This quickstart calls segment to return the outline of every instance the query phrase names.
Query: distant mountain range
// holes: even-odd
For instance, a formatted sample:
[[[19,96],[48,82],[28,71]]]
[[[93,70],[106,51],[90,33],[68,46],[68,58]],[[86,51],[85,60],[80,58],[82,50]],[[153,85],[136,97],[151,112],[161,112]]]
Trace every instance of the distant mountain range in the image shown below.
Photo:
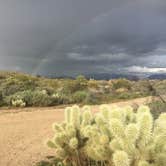
[[[136,81],[142,79],[152,79],[165,80],[166,78],[166,73],[158,74],[154,74],[150,75],[149,73],[145,73],[143,76],[141,73],[133,73],[123,74],[107,73],[92,73],[90,74],[83,74],[87,79],[104,80],[117,79],[121,78],[125,78],[129,80],[134,80]],[[35,75],[38,77],[44,77],[53,79],[57,78],[58,79],[64,78],[75,79],[75,76],[59,75],[53,74],[49,74],[51,75]],[[12,72],[8,71],[6,72],[0,71],[0,74],[3,75],[13,74],[18,73],[19,75],[19,72]]]
[[[149,76],[148,79],[157,79],[162,80],[166,79],[166,73],[164,74],[154,74]]]
[[[125,74],[117,74],[101,73],[94,73],[90,74],[84,74],[84,76],[88,79],[103,80],[108,80],[112,79],[125,78],[131,80],[137,80],[141,79],[139,77],[135,75]],[[59,76],[49,75],[51,76],[47,76],[45,77],[52,78],[68,78],[73,79],[76,77],[69,76],[65,76],[61,75],[63,76]]]
[[[112,79],[125,78],[131,80],[139,80],[140,78],[139,77],[135,75],[125,74],[116,74],[102,73],[96,73],[92,74],[88,74],[86,76],[85,74],[86,78],[92,78],[96,80],[108,80]]]
[[[101,73],[94,73],[90,74],[84,74],[84,76],[88,79],[103,80],[117,79],[121,78],[125,78],[129,80],[136,80],[134,81],[141,79],[157,79],[162,80],[166,79],[166,74],[154,74],[150,75],[148,74],[142,77],[141,77],[136,74],[117,74]],[[50,75],[52,76],[47,76],[45,77],[52,78],[68,78],[73,79],[76,77],[68,76],[56,76]]]

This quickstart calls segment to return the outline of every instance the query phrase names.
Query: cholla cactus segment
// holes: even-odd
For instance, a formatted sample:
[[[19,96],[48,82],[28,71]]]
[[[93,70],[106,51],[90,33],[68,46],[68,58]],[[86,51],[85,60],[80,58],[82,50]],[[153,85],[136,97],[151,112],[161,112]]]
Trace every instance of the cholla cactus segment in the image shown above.
[[[157,153],[166,152],[166,148],[165,150],[166,146],[166,135],[164,134],[160,134],[162,135],[157,135],[155,139],[154,138],[155,149]]]
[[[47,94],[47,91],[46,90],[42,90],[41,93],[45,95]]]
[[[130,166],[130,164],[129,160],[128,155],[126,152],[122,151],[116,151],[113,155],[113,161],[115,166]]]
[[[64,132],[60,133],[59,133],[55,135],[54,139],[53,139],[56,145],[60,147],[63,147],[66,142],[67,144],[68,140],[66,136],[66,133],[62,133]]]
[[[137,112],[141,114],[142,113],[150,113],[150,108],[149,107],[145,105],[141,105],[141,107],[140,105],[137,111]]]
[[[95,121],[98,126],[104,125],[106,122],[104,118],[101,114],[97,114],[95,118]]]
[[[126,126],[125,133],[126,138],[132,142],[130,143],[134,143],[137,139],[139,135],[139,131],[137,125],[135,124],[130,124]]]
[[[78,145],[78,140],[75,136],[74,138],[71,138],[69,142],[69,146],[73,149],[77,149]]]
[[[59,149],[56,149],[56,155],[58,158],[65,159],[67,155],[65,150],[61,148],[57,148]]]
[[[125,121],[127,123],[131,123],[135,122],[135,117],[136,119],[135,114],[133,111],[133,108],[130,106],[126,106],[124,107]]]
[[[73,126],[76,126],[74,127],[79,128],[81,122],[80,121],[80,108],[76,105],[74,105],[71,110],[70,119],[71,117],[70,121],[71,119],[71,124],[73,124]]]
[[[56,166],[63,166],[65,165],[61,162],[58,162]]]
[[[100,108],[99,108],[102,114],[105,119],[109,120],[110,116],[110,111],[109,106],[104,104],[105,105],[101,105]]]
[[[120,140],[117,139],[113,139],[109,144],[110,149],[114,152],[114,151],[121,150],[122,150],[122,146],[120,144]]]
[[[162,113],[159,117],[158,120],[162,121],[166,121],[166,113]]]
[[[110,110],[110,118],[113,119],[117,119],[121,121],[123,121],[124,116],[123,118],[124,112],[122,111],[121,110],[118,106],[114,105],[116,106],[112,106]]]
[[[157,120],[156,120],[154,125],[155,129],[154,127],[154,132],[156,135],[160,135],[158,134],[163,133],[164,135],[164,132],[166,136],[166,113],[162,113],[164,114],[161,114]]]
[[[45,144],[49,147],[52,148],[57,148],[57,147],[53,141],[49,140],[47,140]]]
[[[124,137],[125,135],[124,131],[124,127],[121,121],[117,119],[111,119],[110,124],[110,130],[112,134],[116,137]]]
[[[109,137],[106,135],[101,135],[100,138],[100,143],[103,145],[105,145],[109,143]]]
[[[166,164],[166,153],[160,153],[156,154],[155,160],[157,164],[157,166],[165,166]]]
[[[70,123],[71,121],[71,112],[72,108],[71,107],[67,107],[64,112],[65,112],[65,121],[66,123]]]
[[[146,161],[140,161],[138,164],[138,166],[150,166],[150,164]]]
[[[143,115],[138,115],[140,116],[139,119],[138,124],[140,135],[140,140],[141,146],[145,146],[150,140],[152,135],[153,119],[151,114],[149,113],[143,113]]]
[[[58,132],[64,131],[63,127],[59,124],[57,123],[53,123],[52,126],[53,131]]]
[[[58,124],[57,123],[53,124],[53,128],[55,132],[54,138],[48,141],[47,141],[46,145],[51,148],[55,149],[56,155],[64,161],[69,161],[69,165],[75,164],[80,166],[92,166],[92,163],[96,163],[102,165],[103,162],[105,166],[165,166],[166,160],[166,114],[161,114],[158,119],[154,121],[152,116],[147,106],[143,106],[139,107],[138,112],[134,112],[130,106],[122,108],[115,106],[111,108],[105,105],[102,105],[99,112],[93,115],[88,107],[84,107],[81,111],[78,106],[74,106],[69,108],[65,110],[65,122]]]
[[[82,114],[82,125],[85,125],[83,126],[91,124],[92,119],[92,115],[91,111],[87,109],[88,110],[85,110]]]
[[[83,113],[85,111],[91,111],[91,110],[90,106],[86,105],[82,107],[82,108]]]
[[[128,114],[133,113],[133,107],[131,106],[126,106],[125,105],[124,110],[127,114],[130,113]]]
[[[66,129],[66,133],[68,136],[69,137],[75,137],[76,135],[76,130],[73,125],[69,124],[67,124]]]

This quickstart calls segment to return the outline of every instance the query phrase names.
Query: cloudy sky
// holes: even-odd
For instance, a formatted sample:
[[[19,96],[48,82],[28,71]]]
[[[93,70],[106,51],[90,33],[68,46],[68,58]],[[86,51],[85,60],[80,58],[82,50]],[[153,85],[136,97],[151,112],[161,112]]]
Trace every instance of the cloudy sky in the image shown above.
[[[140,73],[166,73],[166,0],[0,0],[0,70],[16,70],[36,74],[76,75],[82,73],[125,73],[129,72]]]

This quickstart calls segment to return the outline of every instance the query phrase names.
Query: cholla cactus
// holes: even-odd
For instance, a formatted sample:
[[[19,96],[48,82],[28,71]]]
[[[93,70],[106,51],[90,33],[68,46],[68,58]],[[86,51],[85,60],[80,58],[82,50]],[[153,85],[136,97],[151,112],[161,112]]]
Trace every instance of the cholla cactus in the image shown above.
[[[47,141],[47,146],[56,150],[57,156],[61,158],[64,163],[70,161],[68,164],[72,166],[76,165],[81,166],[96,166],[100,165],[111,166],[166,166],[166,114],[161,114],[158,119],[154,121],[152,116],[148,107],[143,105],[138,108],[137,112],[134,112],[131,106],[120,108],[116,106],[110,107],[106,105],[102,105],[99,112],[94,115],[92,114],[89,106],[84,106],[81,110],[77,105],[65,109],[65,120],[62,124],[53,123],[53,130],[55,131],[55,135],[52,139]]]
[[[16,99],[11,101],[12,105],[12,106],[17,107],[25,107],[26,105],[26,103],[21,99]]]
[[[126,152],[122,151],[116,151],[113,155],[113,162],[115,165],[116,166],[129,166],[130,165],[128,155]]]
[[[41,92],[44,96],[45,94],[46,96],[47,92],[46,90],[42,90]]]

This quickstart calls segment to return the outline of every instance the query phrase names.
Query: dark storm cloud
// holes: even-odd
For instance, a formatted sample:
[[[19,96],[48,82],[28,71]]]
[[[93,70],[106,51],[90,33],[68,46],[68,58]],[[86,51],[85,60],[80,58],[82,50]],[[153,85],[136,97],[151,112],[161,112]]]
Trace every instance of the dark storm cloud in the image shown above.
[[[92,72],[99,70],[114,72],[118,72],[124,68],[132,66],[147,66],[151,67],[166,66],[165,62],[166,50],[166,2],[161,0],[102,0],[56,0],[0,0],[0,69],[11,69],[27,71],[33,73],[41,73],[45,74],[49,73],[68,74],[74,74]],[[155,59],[160,59],[160,64],[155,63]]]
[[[104,15],[95,18],[93,22],[91,22],[88,26],[81,30],[80,34],[75,38],[77,45],[87,45],[87,52],[92,51],[93,53],[106,51],[114,53],[121,52],[133,55],[135,56],[142,55],[149,53],[159,47],[162,43],[166,42],[166,30],[165,32],[166,24],[166,14],[162,12],[152,5],[148,5],[137,3],[130,3],[132,4],[125,5],[119,8],[112,10]],[[86,49],[83,50],[86,52]]]

